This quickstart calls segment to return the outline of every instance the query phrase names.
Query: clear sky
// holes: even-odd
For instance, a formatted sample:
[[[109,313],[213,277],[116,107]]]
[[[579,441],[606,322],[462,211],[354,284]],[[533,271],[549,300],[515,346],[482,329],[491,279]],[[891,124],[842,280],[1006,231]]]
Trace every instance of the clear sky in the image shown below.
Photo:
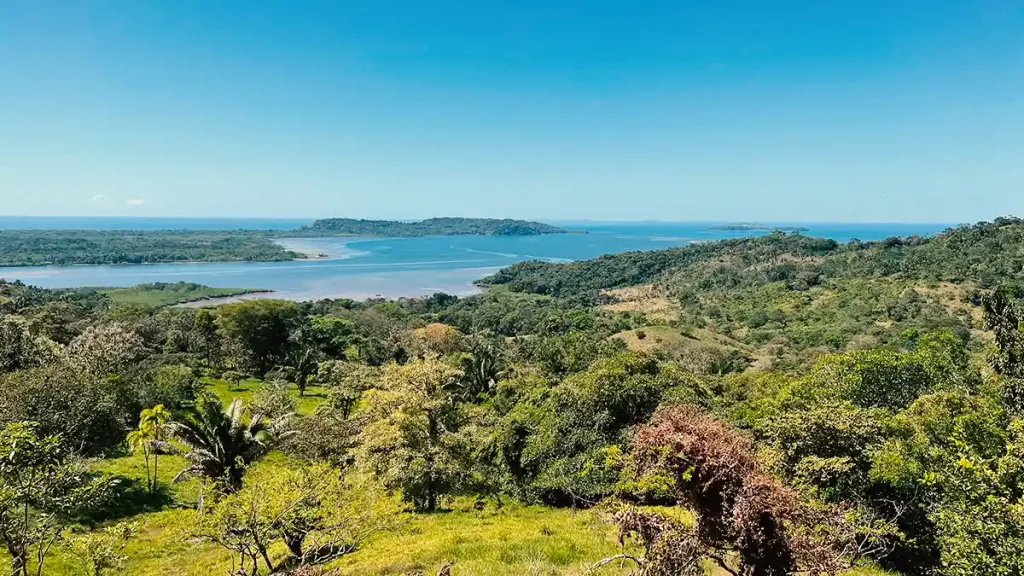
[[[912,221],[964,222],[1024,212],[1024,2],[1017,0],[640,0],[622,1],[272,0],[0,0],[0,214],[419,218],[438,215],[615,220]]]

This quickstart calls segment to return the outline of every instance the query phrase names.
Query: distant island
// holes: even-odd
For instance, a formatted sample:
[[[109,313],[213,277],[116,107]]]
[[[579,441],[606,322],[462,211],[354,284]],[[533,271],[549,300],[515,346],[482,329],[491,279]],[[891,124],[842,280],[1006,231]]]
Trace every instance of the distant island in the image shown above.
[[[523,220],[475,218],[432,218],[415,222],[335,218],[318,220],[311,225],[300,228],[299,233],[305,235],[341,235],[391,237],[410,237],[472,235],[499,236],[528,236],[548,234],[563,234],[571,231],[553,225]]]
[[[784,232],[795,232],[800,233],[809,231],[809,228],[794,226],[776,226],[754,223],[733,223],[729,224],[716,225],[710,228],[711,230],[724,231],[761,231]]]

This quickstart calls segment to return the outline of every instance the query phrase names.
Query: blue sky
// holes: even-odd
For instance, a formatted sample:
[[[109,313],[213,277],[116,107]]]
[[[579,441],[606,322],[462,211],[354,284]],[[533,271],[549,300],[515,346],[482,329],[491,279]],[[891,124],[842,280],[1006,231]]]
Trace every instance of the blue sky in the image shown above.
[[[1024,2],[995,0],[630,1],[423,2],[410,0],[274,1],[8,0],[0,4],[0,214],[419,218],[440,215],[616,220],[904,221],[964,222],[1024,211]]]

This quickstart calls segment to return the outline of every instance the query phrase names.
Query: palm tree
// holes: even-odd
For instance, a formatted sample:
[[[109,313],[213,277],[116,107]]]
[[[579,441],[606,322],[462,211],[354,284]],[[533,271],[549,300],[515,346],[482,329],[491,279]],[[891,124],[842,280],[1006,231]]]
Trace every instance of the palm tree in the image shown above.
[[[246,423],[243,418],[244,411],[240,399],[235,399],[226,409],[215,399],[200,399],[193,412],[182,422],[171,422],[167,428],[186,448],[184,456],[189,463],[172,481],[177,482],[191,478],[206,480],[223,481],[223,490],[230,493],[238,490],[241,486],[245,467],[260,458],[277,443],[295,434],[290,428],[291,414],[287,414],[270,421],[257,413]]]
[[[481,346],[462,358],[462,367],[463,376],[458,384],[460,396],[465,400],[473,401],[494,393],[497,382],[504,376],[505,372],[502,367],[499,355],[491,347]]]
[[[133,452],[141,450],[144,456],[147,475],[147,489],[151,494],[155,491],[158,480],[158,457],[160,453],[172,453],[177,450],[166,441],[166,425],[170,419],[170,413],[161,403],[151,408],[145,409],[141,412],[138,427],[129,434],[127,440]],[[152,454],[153,460],[152,475],[150,472],[149,459]]]

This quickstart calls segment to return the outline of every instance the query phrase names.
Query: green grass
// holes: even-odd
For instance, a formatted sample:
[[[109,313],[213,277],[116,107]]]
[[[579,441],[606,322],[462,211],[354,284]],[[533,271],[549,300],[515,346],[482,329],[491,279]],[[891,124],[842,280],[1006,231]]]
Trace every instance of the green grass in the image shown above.
[[[109,297],[116,303],[125,303],[138,304],[155,308],[214,298],[234,296],[253,292],[252,290],[237,288],[216,288],[186,284],[170,284],[161,289],[153,288],[145,285],[126,288],[106,288],[98,290]]]
[[[395,576],[419,570],[431,576],[446,562],[454,561],[453,576],[583,575],[597,561],[623,551],[617,540],[615,529],[603,521],[597,512],[510,504],[500,510],[490,506],[483,511],[474,511],[471,499],[460,499],[449,511],[430,514],[408,514],[406,523],[397,531],[375,535],[354,552],[328,564],[344,576]],[[231,565],[229,552],[212,545],[197,543],[183,538],[192,510],[171,509],[143,514],[135,518],[142,525],[139,534],[128,543],[125,553],[130,559],[120,574],[127,576],[207,576],[213,574],[226,574]],[[70,576],[76,574],[77,562],[63,550],[56,550],[47,563],[47,574]],[[627,575],[632,567],[612,563],[590,575]],[[850,571],[847,576],[887,576],[886,572],[871,568]],[[276,562],[284,557],[285,549],[279,542],[271,549]],[[710,576],[725,576],[724,571],[707,569]]]
[[[475,512],[468,500],[459,502],[452,511],[411,516],[404,530],[396,534],[384,534],[372,539],[355,552],[331,564],[347,576],[396,575],[417,570],[434,575],[447,560],[456,562],[451,572],[456,575],[491,575],[504,576],[563,574],[582,574],[597,561],[620,551],[614,528],[607,524],[594,512],[512,504],[504,508]],[[628,570],[611,567],[592,574],[627,574]]]
[[[203,381],[206,385],[207,390],[215,394],[226,405],[236,399],[241,399],[244,405],[249,403],[256,392],[263,385],[262,381],[255,379],[247,379],[234,386],[223,380],[211,378],[204,378]],[[311,414],[319,404],[327,399],[327,391],[321,386],[312,384],[308,385],[304,396],[299,396],[298,387],[294,384],[290,384],[290,392],[296,401],[296,412],[301,415]]]

